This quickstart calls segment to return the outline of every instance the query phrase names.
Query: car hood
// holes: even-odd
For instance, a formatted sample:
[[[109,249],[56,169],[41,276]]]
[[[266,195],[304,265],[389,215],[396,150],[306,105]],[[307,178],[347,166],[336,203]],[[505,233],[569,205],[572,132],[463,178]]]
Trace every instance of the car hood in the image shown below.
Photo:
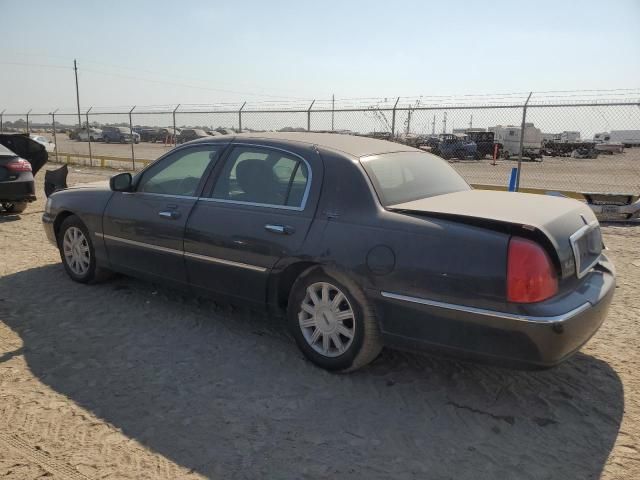
[[[34,176],[44,165],[48,160],[48,154],[44,145],[30,138],[28,134],[0,134],[0,143],[20,157],[30,162]]]
[[[419,216],[442,218],[522,236],[532,237],[557,254],[563,276],[575,274],[575,266],[572,248],[569,237],[586,225],[597,221],[593,212],[585,203],[567,198],[535,194],[482,190],[467,190],[412,201],[387,207],[392,211]]]

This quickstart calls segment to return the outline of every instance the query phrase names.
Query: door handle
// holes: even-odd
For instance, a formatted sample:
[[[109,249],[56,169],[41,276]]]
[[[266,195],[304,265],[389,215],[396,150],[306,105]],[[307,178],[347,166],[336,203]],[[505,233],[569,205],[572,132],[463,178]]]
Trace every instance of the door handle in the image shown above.
[[[263,227],[268,231],[274,233],[288,235],[292,234],[296,231],[293,227],[282,225],[267,224]]]
[[[161,217],[169,219],[176,219],[180,217],[180,213],[176,211],[161,211],[157,214]]]

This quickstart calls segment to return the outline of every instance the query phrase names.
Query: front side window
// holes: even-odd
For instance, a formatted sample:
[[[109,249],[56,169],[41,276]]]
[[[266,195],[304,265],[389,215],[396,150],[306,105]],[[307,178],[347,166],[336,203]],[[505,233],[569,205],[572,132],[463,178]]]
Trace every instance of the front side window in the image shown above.
[[[144,193],[166,194],[184,196],[194,196],[203,174],[211,162],[217,161],[221,147],[208,145],[181,150],[166,158],[160,163],[155,165],[145,172],[138,186],[137,191]]]
[[[400,152],[369,156],[361,158],[361,162],[383,206],[395,205],[422,198],[471,189],[467,183],[447,162],[436,156],[428,153],[412,152]]]
[[[309,173],[305,162],[294,156],[281,151],[258,147],[235,147],[227,160],[224,168],[213,189],[212,198],[221,200],[257,204],[298,208],[302,207],[303,200],[309,178]]]

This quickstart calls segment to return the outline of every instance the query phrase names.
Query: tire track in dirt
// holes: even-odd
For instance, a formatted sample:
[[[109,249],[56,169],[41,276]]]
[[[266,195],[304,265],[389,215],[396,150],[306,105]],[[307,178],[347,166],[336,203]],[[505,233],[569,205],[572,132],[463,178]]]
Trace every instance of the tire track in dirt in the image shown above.
[[[39,465],[43,469],[61,479],[66,480],[90,480],[90,477],[85,476],[70,465],[58,461],[52,457],[38,446],[34,446],[29,443],[16,434],[7,434],[0,431],[0,449],[6,450],[11,449],[20,456]]]

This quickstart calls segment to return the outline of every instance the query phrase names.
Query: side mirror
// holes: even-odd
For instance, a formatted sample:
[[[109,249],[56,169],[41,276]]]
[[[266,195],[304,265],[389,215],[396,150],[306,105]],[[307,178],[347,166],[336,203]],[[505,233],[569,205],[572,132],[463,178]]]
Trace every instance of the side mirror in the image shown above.
[[[110,188],[113,191],[127,192],[132,191],[133,183],[132,175],[129,173],[121,173],[110,178],[109,182]]]

